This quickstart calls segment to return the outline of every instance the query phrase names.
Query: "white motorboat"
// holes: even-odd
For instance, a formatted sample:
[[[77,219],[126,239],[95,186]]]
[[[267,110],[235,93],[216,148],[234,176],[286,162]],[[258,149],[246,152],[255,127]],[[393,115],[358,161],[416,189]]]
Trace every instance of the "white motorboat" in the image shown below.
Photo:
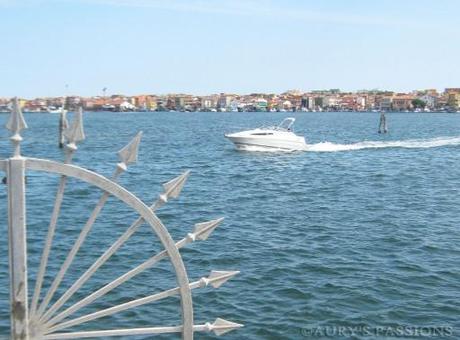
[[[295,121],[295,118],[286,118],[278,126],[272,127],[263,127],[251,130],[228,134],[224,136],[234,143],[237,149],[251,151],[274,151],[278,150],[291,151],[305,150],[306,146],[306,142],[304,137],[298,136],[292,131],[292,127]]]
[[[64,110],[63,107],[57,108],[53,106],[48,106],[47,108],[47,112],[50,113],[57,114],[55,113],[60,113]]]

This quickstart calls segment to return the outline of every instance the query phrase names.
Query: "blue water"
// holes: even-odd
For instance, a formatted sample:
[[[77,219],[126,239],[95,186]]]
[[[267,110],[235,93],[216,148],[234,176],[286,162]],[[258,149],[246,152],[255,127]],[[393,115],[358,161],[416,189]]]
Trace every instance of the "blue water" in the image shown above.
[[[446,326],[454,328],[454,337],[460,337],[460,116],[455,114],[387,114],[390,134],[380,136],[376,132],[379,118],[377,113],[297,113],[296,131],[307,136],[310,151],[291,153],[240,153],[223,137],[223,133],[280,121],[285,115],[278,113],[86,113],[85,118],[86,141],[80,145],[74,162],[110,177],[117,161],[116,153],[139,129],[144,131],[138,163],[122,176],[121,184],[150,204],[162,190],[160,185],[187,169],[193,171],[179,199],[171,201],[157,213],[177,241],[193,229],[193,224],[222,216],[227,218],[207,241],[200,241],[181,251],[191,281],[207,275],[210,270],[240,270],[241,274],[217,290],[207,288],[193,291],[196,324],[201,324],[219,317],[245,324],[244,328],[226,335],[224,339],[302,339],[301,329],[327,325],[380,327],[404,325],[415,326]],[[45,291],[100,195],[97,189],[76,181],[71,181],[66,192]],[[57,186],[57,176],[28,173],[27,188],[30,289],[34,286],[34,278]],[[114,199],[109,201],[64,281],[60,294],[122,233],[138,215]],[[147,226],[143,226],[118,254],[92,278],[70,302],[75,302],[103,284],[139,264],[160,249],[158,241]],[[179,299],[172,298],[99,320],[77,329],[97,329],[174,325],[180,322]],[[173,273],[167,260],[81,311],[80,315],[175,286]],[[61,160],[64,156],[56,146],[57,116],[45,114],[25,115],[30,128],[24,132],[23,155]],[[0,232],[5,235],[0,243],[0,334],[7,336],[9,327],[6,187],[0,184]],[[0,158],[8,157],[11,151],[5,130],[0,130]],[[206,339],[214,336],[201,333],[196,338]],[[4,125],[7,115],[0,115],[0,124]]]

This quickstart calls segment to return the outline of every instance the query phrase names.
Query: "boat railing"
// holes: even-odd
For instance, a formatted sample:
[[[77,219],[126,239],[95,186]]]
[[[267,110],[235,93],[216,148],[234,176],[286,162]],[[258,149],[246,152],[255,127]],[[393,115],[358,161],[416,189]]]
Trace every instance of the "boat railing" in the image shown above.
[[[277,130],[279,130],[290,131],[293,124],[294,124],[295,120],[295,118],[288,117],[290,118],[286,118],[278,125]]]

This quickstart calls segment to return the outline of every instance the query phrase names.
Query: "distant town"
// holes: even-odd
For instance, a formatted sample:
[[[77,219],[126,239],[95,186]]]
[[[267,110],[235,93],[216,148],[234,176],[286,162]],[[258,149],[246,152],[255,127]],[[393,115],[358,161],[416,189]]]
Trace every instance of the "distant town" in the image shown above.
[[[198,96],[187,94],[176,94],[160,95],[148,94],[129,96],[119,94],[107,95],[105,88],[102,95],[90,97],[72,96],[55,97],[51,98],[19,99],[24,112],[56,112],[63,109],[72,110],[81,106],[88,111],[109,111],[124,112],[141,111],[146,112],[169,111],[194,112],[199,111],[222,112],[253,112],[322,111],[367,111],[438,112],[458,112],[460,108],[460,88],[447,88],[442,92],[432,89],[418,90],[408,93],[400,93],[391,91],[373,90],[365,90],[353,92],[343,92],[338,89],[320,90],[305,92],[293,90],[278,94],[254,93],[243,95],[224,93],[202,96]],[[8,112],[11,98],[0,98],[0,112]]]

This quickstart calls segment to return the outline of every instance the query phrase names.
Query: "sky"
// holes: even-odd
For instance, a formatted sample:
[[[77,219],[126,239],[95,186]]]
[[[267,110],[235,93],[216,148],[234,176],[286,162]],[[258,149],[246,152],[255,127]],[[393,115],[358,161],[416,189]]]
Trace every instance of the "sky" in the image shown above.
[[[348,91],[364,89],[386,89],[400,91],[428,88],[460,87],[460,19],[460,1],[455,0],[151,0],[0,0],[0,97],[20,96],[28,98],[70,95],[101,95],[104,87],[108,94],[148,94],[189,93],[199,95],[224,92],[241,94],[257,92],[278,93],[291,89],[308,90],[338,88]]]

